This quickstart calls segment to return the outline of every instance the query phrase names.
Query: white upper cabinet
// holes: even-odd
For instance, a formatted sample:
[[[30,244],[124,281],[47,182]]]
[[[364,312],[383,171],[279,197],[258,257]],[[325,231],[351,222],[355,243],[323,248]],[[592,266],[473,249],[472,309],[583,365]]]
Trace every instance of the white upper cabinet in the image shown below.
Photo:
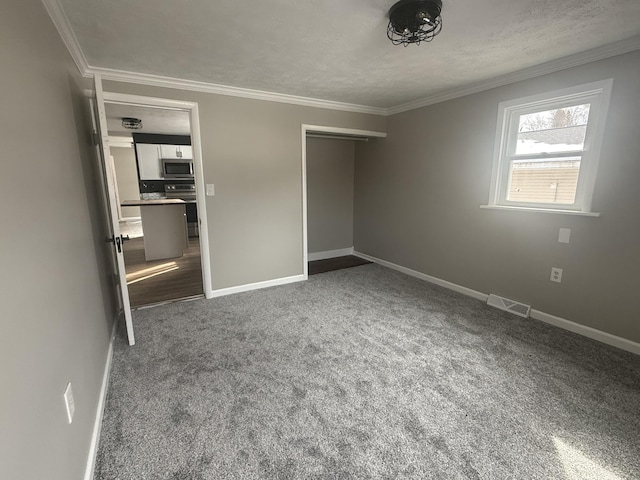
[[[174,158],[187,159],[192,159],[192,147],[187,145],[160,145],[161,158],[176,159]]]
[[[159,145],[153,144],[136,144],[136,148],[140,178],[140,180],[162,180],[163,178]]]
[[[182,158],[189,159],[193,159],[192,146],[188,145],[183,145],[179,147],[182,154]]]

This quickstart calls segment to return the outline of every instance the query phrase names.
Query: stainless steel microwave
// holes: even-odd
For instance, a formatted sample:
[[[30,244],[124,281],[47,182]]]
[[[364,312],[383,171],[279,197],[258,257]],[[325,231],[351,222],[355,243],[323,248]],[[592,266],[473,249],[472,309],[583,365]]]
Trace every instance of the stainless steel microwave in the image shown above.
[[[163,177],[168,179],[183,178],[194,178],[193,167],[193,163],[192,159],[177,159],[162,159],[162,169]]]

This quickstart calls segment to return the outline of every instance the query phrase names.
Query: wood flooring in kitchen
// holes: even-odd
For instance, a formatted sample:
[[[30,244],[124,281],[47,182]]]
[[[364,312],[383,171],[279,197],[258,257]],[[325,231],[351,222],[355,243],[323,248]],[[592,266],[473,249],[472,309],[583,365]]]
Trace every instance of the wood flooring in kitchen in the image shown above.
[[[203,287],[201,267],[199,237],[190,237],[188,248],[182,257],[146,262],[144,254],[144,238],[140,237],[124,242],[124,253],[130,301],[132,308],[196,296],[203,295]]]

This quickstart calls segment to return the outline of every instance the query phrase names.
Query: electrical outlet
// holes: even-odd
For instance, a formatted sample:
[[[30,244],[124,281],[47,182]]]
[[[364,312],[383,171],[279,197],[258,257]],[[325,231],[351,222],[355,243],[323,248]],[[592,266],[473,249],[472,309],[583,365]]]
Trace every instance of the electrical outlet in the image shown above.
[[[214,184],[206,184],[206,195],[209,196],[215,196],[215,188]]]
[[[551,275],[550,279],[552,282],[561,283],[562,279],[563,269],[555,267],[552,267],[551,271]]]
[[[75,411],[75,405],[74,401],[72,387],[69,382],[64,392],[64,399],[66,408],[68,423],[70,424],[72,423]]]

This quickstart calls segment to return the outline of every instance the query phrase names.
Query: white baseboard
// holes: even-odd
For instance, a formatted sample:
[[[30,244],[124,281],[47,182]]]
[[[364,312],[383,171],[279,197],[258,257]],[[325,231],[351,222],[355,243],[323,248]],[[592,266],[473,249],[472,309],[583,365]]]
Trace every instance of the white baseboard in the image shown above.
[[[480,300],[486,302],[488,298],[488,295],[432,276],[386,261],[381,259],[358,252],[353,252],[354,255],[389,268],[426,281],[449,289]]]
[[[260,282],[233,287],[232,287],[209,291],[205,298],[213,298],[260,289],[264,288],[292,283],[307,280],[306,275],[297,275],[293,276],[287,277]]]
[[[623,338],[543,312],[538,310],[532,309],[530,314],[531,318],[541,321],[601,342],[606,344],[635,354],[640,355],[640,343]],[[386,267],[426,281],[452,290],[477,299],[486,302],[489,295],[434,277],[430,276],[414,270],[368,255],[355,251],[353,255],[368,260]]]
[[[114,321],[104,370],[98,405],[97,407],[93,430],[85,471],[84,480],[93,480],[96,460],[101,431],[104,410],[108,388],[109,379],[112,362],[114,342],[117,326],[120,319],[119,316]]]
[[[594,328],[582,325],[532,308],[531,313],[531,318],[553,325],[578,334],[621,349],[635,354],[640,355],[640,343],[639,343],[598,330]]]
[[[308,254],[308,261],[313,261],[326,259],[344,256],[353,255],[354,253],[354,247],[347,248],[333,250],[318,252]]]

